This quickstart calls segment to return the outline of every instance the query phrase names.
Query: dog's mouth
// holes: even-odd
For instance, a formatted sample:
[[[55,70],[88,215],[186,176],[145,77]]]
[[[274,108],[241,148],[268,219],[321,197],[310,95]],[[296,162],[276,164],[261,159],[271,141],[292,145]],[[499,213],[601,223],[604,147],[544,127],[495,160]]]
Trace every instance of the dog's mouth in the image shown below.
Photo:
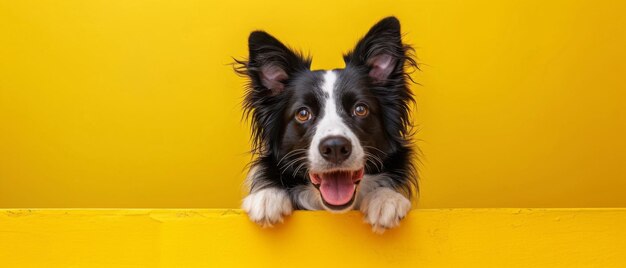
[[[322,200],[327,207],[334,210],[340,210],[350,206],[354,201],[358,184],[364,176],[364,170],[362,167],[361,169],[352,171],[342,170],[323,172],[318,173],[316,172],[310,172],[309,175],[311,181],[321,194]]]

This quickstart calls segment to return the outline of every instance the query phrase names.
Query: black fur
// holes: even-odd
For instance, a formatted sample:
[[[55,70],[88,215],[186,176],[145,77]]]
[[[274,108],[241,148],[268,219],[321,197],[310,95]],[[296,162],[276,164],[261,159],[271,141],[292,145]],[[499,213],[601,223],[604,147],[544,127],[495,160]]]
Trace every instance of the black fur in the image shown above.
[[[382,181],[380,186],[393,188],[411,198],[418,187],[414,153],[411,142],[410,106],[415,102],[407,84],[412,81],[407,70],[417,68],[411,47],[402,43],[399,21],[394,17],[388,17],[378,23],[359,41],[354,50],[344,55],[346,69],[338,69],[336,86],[341,95],[342,116],[349,127],[358,137],[366,152],[374,156],[367,159],[365,174],[385,173],[390,180]],[[318,88],[323,71],[310,71],[311,59],[288,48],[272,36],[262,31],[254,31],[249,38],[249,60],[236,60],[236,72],[249,78],[243,106],[245,117],[251,120],[252,128],[253,153],[257,156],[252,165],[258,169],[250,187],[252,192],[267,187],[279,187],[290,191],[297,186],[309,184],[307,161],[300,150],[308,148],[315,128],[315,120],[302,124],[294,121],[293,116],[299,107],[308,107],[317,118],[324,115],[319,103],[324,93]],[[383,80],[372,77],[372,58],[383,54],[391,56],[394,68]],[[279,68],[287,75],[276,81],[278,86],[269,89],[263,81],[263,66]],[[357,100],[368,104],[371,110],[369,117],[364,119],[352,118],[349,112]]]

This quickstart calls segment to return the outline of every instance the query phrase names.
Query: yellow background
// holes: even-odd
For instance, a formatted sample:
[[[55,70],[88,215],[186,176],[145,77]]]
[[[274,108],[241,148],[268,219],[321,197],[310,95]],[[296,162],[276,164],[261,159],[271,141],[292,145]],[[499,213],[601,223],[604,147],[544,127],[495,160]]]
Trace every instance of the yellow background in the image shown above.
[[[246,34],[261,27],[292,46],[312,53],[314,68],[343,67],[340,54],[353,47],[356,41],[377,20],[392,13],[400,18],[408,42],[415,46],[423,71],[414,75],[421,86],[413,86],[419,104],[414,123],[419,124],[418,143],[423,151],[420,207],[573,207],[626,206],[626,38],[626,5],[617,1],[362,1],[312,1],[308,3],[275,1],[0,1],[0,207],[238,207],[247,156],[249,130],[241,120],[240,104],[244,81],[230,70],[231,57],[246,56]]]
[[[4,267],[33,267],[37,268],[68,267],[160,267],[299,267],[395,267],[478,267],[482,268],[575,267],[622,268],[626,266],[626,208],[557,209],[474,208],[470,209],[422,209],[410,212],[398,228],[386,231],[382,236],[371,232],[371,227],[364,222],[360,212],[354,211],[339,215],[321,211],[299,211],[287,218],[285,223],[265,230],[249,220],[242,210],[221,209],[0,209],[0,260]]]

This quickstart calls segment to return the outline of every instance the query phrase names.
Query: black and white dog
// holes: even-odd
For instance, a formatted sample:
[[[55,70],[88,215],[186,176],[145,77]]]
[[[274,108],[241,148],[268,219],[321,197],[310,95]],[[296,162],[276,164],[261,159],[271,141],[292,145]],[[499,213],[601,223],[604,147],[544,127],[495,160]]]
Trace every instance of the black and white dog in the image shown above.
[[[407,84],[411,81],[406,69],[417,66],[412,56],[412,48],[402,43],[399,21],[393,16],[376,23],[352,51],[344,55],[345,69],[323,70],[310,70],[311,59],[291,50],[275,38],[263,31],[252,32],[249,37],[249,57],[247,61],[237,61],[237,71],[249,78],[244,104],[246,115],[251,119],[254,147],[257,158],[251,164],[247,179],[251,192],[243,201],[243,208],[252,220],[264,226],[270,226],[280,221],[295,209],[317,210],[325,209],[335,213],[359,208],[377,233],[396,226],[412,207],[410,200],[417,188],[417,176],[413,163],[413,152],[409,140],[409,107],[414,101]]]

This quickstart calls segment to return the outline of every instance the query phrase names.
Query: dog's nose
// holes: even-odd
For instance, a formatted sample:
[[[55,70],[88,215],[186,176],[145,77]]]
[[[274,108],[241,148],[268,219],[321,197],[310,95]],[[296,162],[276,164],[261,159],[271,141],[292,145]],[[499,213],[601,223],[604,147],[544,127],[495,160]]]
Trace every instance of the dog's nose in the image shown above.
[[[320,153],[324,159],[333,163],[339,164],[345,160],[350,156],[352,147],[350,141],[344,137],[338,136],[332,136],[323,139],[320,143],[319,148]]]

